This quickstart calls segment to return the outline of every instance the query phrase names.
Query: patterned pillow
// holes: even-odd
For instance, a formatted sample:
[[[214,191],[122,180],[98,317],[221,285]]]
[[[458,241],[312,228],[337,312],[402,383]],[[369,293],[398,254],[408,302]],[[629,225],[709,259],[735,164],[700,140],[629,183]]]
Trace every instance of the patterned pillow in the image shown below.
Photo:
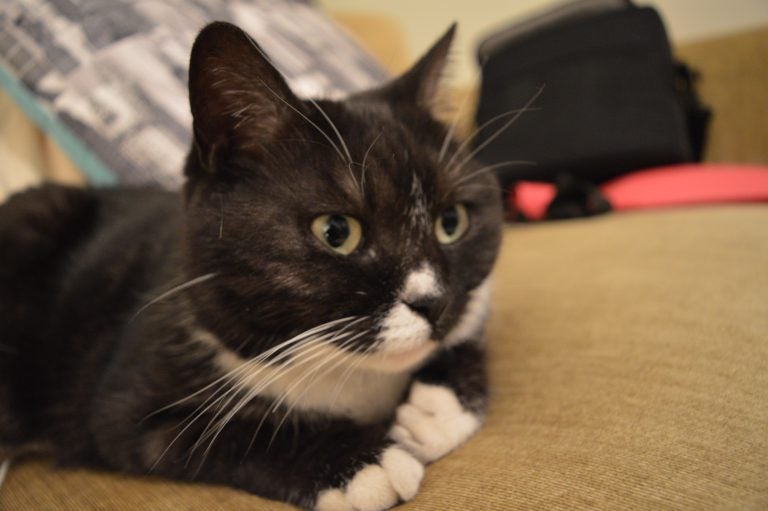
[[[170,188],[179,187],[183,162],[191,139],[191,117],[188,106],[186,80],[189,51],[195,35],[208,21],[225,20],[239,25],[261,43],[299,95],[334,97],[371,86],[386,79],[386,73],[327,18],[305,2],[297,0],[173,0],[151,1],[115,0],[1,0],[0,5],[0,84],[38,125],[51,134],[94,184],[126,183],[131,184],[155,183]]]

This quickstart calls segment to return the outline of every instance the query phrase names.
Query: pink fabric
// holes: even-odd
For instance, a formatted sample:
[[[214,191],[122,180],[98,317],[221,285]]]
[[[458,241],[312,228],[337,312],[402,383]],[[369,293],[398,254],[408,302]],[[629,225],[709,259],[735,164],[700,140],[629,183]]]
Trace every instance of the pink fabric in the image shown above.
[[[682,164],[639,171],[619,177],[603,184],[601,190],[615,210],[625,210],[731,202],[768,202],[768,166],[729,164]],[[555,186],[546,183],[520,182],[510,197],[510,205],[532,220],[543,219],[547,206],[555,195]]]

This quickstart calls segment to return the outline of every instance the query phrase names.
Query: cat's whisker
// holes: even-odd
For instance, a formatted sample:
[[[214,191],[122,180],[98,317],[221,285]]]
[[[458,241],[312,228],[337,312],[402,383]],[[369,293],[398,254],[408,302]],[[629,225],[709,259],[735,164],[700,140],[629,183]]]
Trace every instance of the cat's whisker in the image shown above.
[[[351,164],[352,160],[352,157],[347,145],[344,140],[341,134],[336,125],[327,114],[324,109],[321,108],[317,101],[311,98],[308,98],[307,101],[311,103],[327,121],[336,135],[347,157],[347,161]]]
[[[254,373],[246,377],[240,376],[231,388],[218,397],[215,396],[231,385],[238,374],[246,373],[249,369],[283,349],[288,348],[265,366],[257,370],[257,374],[266,368],[281,360],[289,357],[292,353],[316,340],[308,337],[325,331],[339,325],[350,326],[343,323],[356,323],[365,318],[350,316],[331,321],[308,330],[276,346],[254,358],[246,361],[226,374],[192,394],[160,409],[145,417],[145,419],[162,411],[182,403],[218,384],[220,387],[179,424],[178,428],[188,422],[171,441],[154,463],[151,469],[153,470],[172,446],[198,419],[204,415],[216,405],[221,405],[228,395],[233,395],[221,408],[225,408],[241,388],[246,379],[254,377]],[[212,421],[219,415],[217,411]]]
[[[288,388],[280,399],[271,406],[273,414],[282,403],[283,403],[293,389],[297,387],[309,377],[312,379],[305,386],[285,412],[282,419],[275,428],[266,449],[270,448],[283,424],[298,403],[306,393],[318,379],[324,377],[343,363],[356,355],[355,351],[349,352],[344,352],[343,349],[351,344],[357,339],[369,333],[371,330],[366,330],[349,339],[326,359],[319,364],[314,369]],[[322,373],[318,374],[320,369],[335,359],[337,359],[335,363],[326,368]]]
[[[453,184],[457,187],[485,173],[501,168],[513,166],[533,166],[537,164],[531,161],[523,160],[512,160],[484,166],[465,175]]]
[[[499,185],[488,185],[472,184],[464,186],[467,188],[481,190],[486,190],[494,192],[500,194],[505,190]]]
[[[222,424],[221,428],[217,427],[214,429],[221,429],[243,406],[275,381],[284,376],[286,372],[304,363],[303,359],[323,346],[333,340],[351,335],[343,332],[350,324],[343,326],[342,331],[333,333],[330,338],[326,335],[312,339],[292,347],[252,373],[241,377],[237,385],[239,389],[244,388],[245,380],[253,380],[262,372],[268,368],[273,367],[276,363],[288,358],[298,351],[300,355],[293,359],[290,364],[283,365],[277,373],[270,378],[260,382],[250,390],[246,396],[241,399],[231,412],[221,419],[217,424]],[[201,435],[199,440],[193,448],[193,452],[200,440],[204,440],[210,428],[219,416],[221,412],[216,412]],[[221,406],[220,411],[228,407],[236,396],[236,392]],[[352,322],[354,323],[366,318],[362,317]]]
[[[195,278],[172,288],[156,297],[137,310],[129,321],[130,323],[134,320],[145,310],[151,306],[177,293],[194,286],[211,279],[216,276],[216,273],[209,273]]]
[[[459,163],[456,169],[456,172],[460,172],[461,168],[482,150],[516,122],[522,114],[532,110],[530,107],[542,93],[545,87],[542,84],[521,109],[509,120],[495,132],[476,147]]]
[[[464,139],[453,154],[446,165],[445,167],[450,169],[452,164],[461,153],[467,149],[475,137],[482,131],[497,121],[512,116],[523,113],[523,109],[518,108],[501,113],[484,122],[484,123],[475,128],[473,132]],[[532,108],[527,111],[533,111],[537,109]]]
[[[272,405],[272,411],[276,410],[288,396],[293,389],[307,378],[305,376],[293,383],[285,392],[281,398]],[[349,346],[356,340],[362,337],[370,332],[370,329],[367,329],[345,340],[343,344],[336,349],[340,351],[339,352]],[[299,395],[299,399],[303,394],[303,393]]]
[[[338,147],[322,129],[278,94],[262,80],[259,80],[265,88],[281,101],[302,117],[320,132],[331,144],[342,159],[344,158]],[[313,99],[308,99],[318,110],[329,123],[339,139],[347,156],[347,161],[350,165],[352,161],[351,155],[340,133],[332,121]],[[265,60],[274,68],[279,69],[270,58],[258,45],[251,37],[246,34],[249,42],[253,47],[261,56]]]
[[[349,379],[364,361],[366,356],[372,352],[381,344],[381,340],[376,340],[374,343],[368,346],[359,354],[360,356],[349,365],[342,374],[333,391],[333,396],[330,407],[333,408],[344,386]]]
[[[259,80],[263,86],[279,100],[300,116],[320,133],[331,145],[342,160],[348,161],[342,152],[327,133],[319,127],[319,126],[303,113],[278,94],[262,80]]]
[[[292,361],[290,365],[284,367],[275,375],[266,381],[262,382],[238,402],[226,416],[219,420],[217,424],[209,431],[208,426],[190,451],[190,457],[205,439],[211,437],[208,446],[202,456],[204,461],[213,445],[215,441],[226,426],[242,409],[245,405],[262,392],[274,382],[282,378],[285,374],[299,366],[305,365],[313,360],[326,355],[321,349],[326,346],[331,344],[330,340],[323,339],[319,344],[308,350],[308,353],[300,353],[298,357]],[[302,381],[308,376],[304,375],[298,382]],[[291,387],[291,389],[297,384],[295,383]],[[310,371],[311,374],[315,369]]]
[[[468,90],[464,95],[461,102],[454,115],[450,126],[445,136],[439,153],[438,162],[442,162],[443,158],[444,158],[454,134],[456,127],[457,127],[461,112],[463,112],[469,97],[473,94]]]
[[[311,336],[316,335],[346,322],[354,321],[355,324],[366,317],[348,316],[321,324],[303,332],[267,350],[261,354],[245,362],[239,367],[234,369],[198,390],[187,396],[154,411],[143,418],[141,422],[157,414],[186,402],[230,377],[231,373],[246,369],[253,362],[259,362],[277,352]]]
[[[260,421],[255,429],[248,446],[242,456],[246,456],[251,449],[261,429],[266,421],[276,409],[274,404],[265,410]],[[294,403],[285,414],[273,433],[270,442],[267,446],[267,451],[271,446],[272,442],[283,423],[290,414],[290,412],[296,404]],[[327,361],[323,361],[311,370],[311,374],[317,372]],[[304,390],[296,400],[300,399],[306,392],[317,378],[316,376]],[[354,354],[350,353],[342,360],[342,361],[348,358]],[[337,356],[338,355],[330,356],[328,362]]]
[[[366,164],[369,154],[373,148],[376,143],[380,138],[384,134],[381,131],[374,139],[368,147],[364,154],[362,162],[361,180],[360,183],[361,193],[364,193],[365,182],[366,170]]]
[[[278,365],[284,360],[289,359],[296,351],[307,349],[307,351],[316,351],[324,337],[313,338],[292,347],[252,372],[247,372],[239,377],[235,384],[223,397],[230,396],[226,401],[222,403],[222,399],[217,400],[220,405],[218,410],[214,413],[208,424],[201,434],[201,438],[205,437],[207,432],[214,424],[224,412],[232,401],[236,398],[239,390],[245,390],[247,381],[256,379],[261,373],[268,369]],[[284,365],[273,379],[282,376],[285,371],[291,367],[295,367],[296,362],[294,359],[293,364],[288,365]],[[259,386],[254,389],[260,392],[272,382],[265,384],[259,381]],[[247,362],[252,368],[258,365],[253,359]],[[228,413],[225,422],[232,420]]]
[[[327,114],[314,99],[308,98],[307,100],[319,111],[329,124],[336,135],[347,157],[347,166],[352,180],[357,187],[361,188],[356,179],[352,168],[352,162],[353,162],[351,154],[341,134],[336,125]]]

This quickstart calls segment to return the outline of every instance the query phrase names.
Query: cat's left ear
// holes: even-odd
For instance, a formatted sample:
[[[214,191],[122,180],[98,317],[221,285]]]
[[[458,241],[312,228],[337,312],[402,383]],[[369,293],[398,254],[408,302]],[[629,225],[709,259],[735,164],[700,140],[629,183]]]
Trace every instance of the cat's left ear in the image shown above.
[[[439,85],[446,63],[449,52],[456,30],[457,24],[453,23],[449,28],[415,65],[399,77],[382,88],[372,92],[373,95],[382,96],[395,103],[415,104],[427,110],[432,110],[437,94]]]
[[[211,174],[215,174],[222,155],[234,151],[247,151],[252,155],[267,154],[274,141],[304,107],[302,103],[293,93],[280,73],[272,64],[261,48],[240,28],[225,22],[214,22],[204,28],[195,41],[190,59],[189,80],[190,105],[193,118],[194,141],[200,164],[194,168],[188,166],[187,173],[192,174],[199,167]]]

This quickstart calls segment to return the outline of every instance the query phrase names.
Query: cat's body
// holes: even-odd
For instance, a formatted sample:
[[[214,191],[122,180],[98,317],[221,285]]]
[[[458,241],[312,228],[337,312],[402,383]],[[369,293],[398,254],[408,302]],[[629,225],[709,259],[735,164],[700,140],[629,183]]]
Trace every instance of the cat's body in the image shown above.
[[[463,443],[478,428],[486,405],[482,333],[488,302],[488,277],[499,243],[500,206],[492,177],[474,168],[425,109],[450,41],[450,33],[406,75],[386,87],[338,103],[298,101],[252,41],[231,25],[214,24],[203,31],[193,50],[189,81],[196,139],[186,167],[188,181],[183,194],[146,190],[83,190],[50,186],[18,195],[0,207],[0,455],[12,455],[32,447],[45,449],[64,463],[100,465],[114,469],[231,485],[261,495],[319,509],[382,509],[415,496],[426,464]]]

